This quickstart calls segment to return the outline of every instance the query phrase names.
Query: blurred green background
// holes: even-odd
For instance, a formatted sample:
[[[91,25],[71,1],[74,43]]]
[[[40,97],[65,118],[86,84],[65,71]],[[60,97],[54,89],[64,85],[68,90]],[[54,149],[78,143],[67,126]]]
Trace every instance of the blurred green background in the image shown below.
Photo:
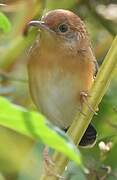
[[[27,61],[26,56],[29,48],[35,37],[35,32],[31,32],[29,37],[23,37],[23,31],[26,24],[32,19],[38,19],[48,10],[60,8],[69,9],[77,14],[85,21],[92,43],[93,51],[100,66],[109,49],[114,38],[117,33],[117,0],[88,0],[90,1],[82,0],[12,0],[0,1],[0,11],[8,20],[4,28],[0,17],[0,95],[9,99],[14,103],[30,109],[36,109],[32,101],[29,93],[27,77],[27,68],[26,70]],[[98,140],[95,146],[91,149],[80,149],[83,156],[84,163],[90,171],[89,175],[83,174],[73,162],[69,164],[67,173],[65,171],[65,178],[68,180],[85,180],[89,179],[94,180],[117,180],[117,66],[115,72],[113,75],[113,79],[106,94],[103,99],[99,107],[98,115],[93,118],[93,122],[98,132]],[[28,138],[15,132],[0,126],[0,180],[35,180],[39,179],[42,169],[42,156],[43,144],[40,142],[35,142]]]

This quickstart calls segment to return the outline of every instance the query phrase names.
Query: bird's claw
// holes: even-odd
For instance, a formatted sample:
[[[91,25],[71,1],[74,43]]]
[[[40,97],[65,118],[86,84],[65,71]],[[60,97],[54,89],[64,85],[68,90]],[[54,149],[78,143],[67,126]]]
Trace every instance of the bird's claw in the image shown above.
[[[80,98],[81,106],[83,102],[88,106],[89,110],[95,114],[96,116],[97,114],[90,104],[89,103],[87,98],[91,96],[86,93],[87,92],[82,91],[80,94]],[[83,113],[85,116],[87,115]]]
[[[60,175],[55,172],[54,172],[52,167],[56,165],[55,164],[49,156],[48,151],[48,147],[45,147],[43,154],[44,162],[44,168],[46,172],[47,175],[50,176],[54,176],[59,179],[61,180],[62,179],[63,180],[64,178],[64,177]]]

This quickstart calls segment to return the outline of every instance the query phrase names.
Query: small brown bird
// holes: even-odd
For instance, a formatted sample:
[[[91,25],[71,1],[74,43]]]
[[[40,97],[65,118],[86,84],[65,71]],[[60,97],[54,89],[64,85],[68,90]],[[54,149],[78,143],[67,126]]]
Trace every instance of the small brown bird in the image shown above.
[[[97,64],[94,56],[92,52],[91,46],[88,33],[87,34],[86,28],[82,20],[76,15],[70,11],[61,9],[57,9],[49,12],[44,16],[42,17],[41,21],[31,21],[28,26],[35,26],[39,28],[39,33],[29,53],[28,73],[29,77],[29,84],[32,97],[34,102],[40,111],[54,124],[58,126],[63,130],[67,130],[71,124],[78,109],[81,110],[83,100],[87,95],[93,83]],[[96,137],[96,131],[92,125],[90,124],[87,129],[79,144],[80,146],[86,146],[94,144]]]

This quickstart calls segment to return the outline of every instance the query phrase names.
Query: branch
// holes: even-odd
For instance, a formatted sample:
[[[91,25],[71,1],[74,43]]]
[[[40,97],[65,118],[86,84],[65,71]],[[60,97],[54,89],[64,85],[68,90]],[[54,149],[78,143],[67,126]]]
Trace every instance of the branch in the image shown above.
[[[7,81],[14,81],[24,83],[28,83],[28,80],[27,79],[17,78],[3,71],[2,72],[0,68],[0,81],[4,81],[2,82]]]
[[[92,107],[96,110],[104,95],[109,85],[112,78],[112,76],[116,67],[117,67],[117,36],[116,36],[108,53],[104,60],[102,65],[97,75],[94,83],[90,93],[89,94],[91,95],[88,99],[89,102]],[[67,133],[69,133],[68,134],[76,145],[79,144],[80,141],[92,118],[94,114],[92,111],[91,112],[85,103],[82,110],[82,112],[87,115],[85,116],[79,112],[78,111],[73,122]],[[57,174],[61,175],[65,169],[65,168],[67,165],[69,160],[63,155],[57,152],[55,152],[52,158],[52,159],[55,163],[55,167],[53,169]],[[43,174],[40,179],[41,180],[57,180],[57,178],[53,176],[48,176],[45,174]]]

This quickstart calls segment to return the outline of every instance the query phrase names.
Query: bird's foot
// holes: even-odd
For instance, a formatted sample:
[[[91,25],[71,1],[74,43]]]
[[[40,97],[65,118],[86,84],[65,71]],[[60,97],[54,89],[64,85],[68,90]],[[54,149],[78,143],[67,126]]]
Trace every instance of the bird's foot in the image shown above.
[[[44,163],[44,167],[45,171],[48,176],[54,176],[59,179],[62,180],[64,179],[64,177],[60,175],[55,172],[54,172],[53,168],[55,165],[55,164],[50,157],[48,151],[48,147],[46,146],[43,153]]]
[[[90,96],[85,92],[83,91],[81,92],[80,93],[80,97],[81,107],[82,107],[83,102],[84,103],[88,106],[89,110],[95,114],[96,116],[97,114],[93,108],[89,103],[87,98]],[[87,114],[85,114],[82,112],[85,116]],[[81,109],[82,109],[83,108],[81,108]]]
[[[48,152],[48,148],[47,145],[44,149],[43,153],[44,163],[48,166],[54,166],[55,165],[51,158],[50,157]]]

